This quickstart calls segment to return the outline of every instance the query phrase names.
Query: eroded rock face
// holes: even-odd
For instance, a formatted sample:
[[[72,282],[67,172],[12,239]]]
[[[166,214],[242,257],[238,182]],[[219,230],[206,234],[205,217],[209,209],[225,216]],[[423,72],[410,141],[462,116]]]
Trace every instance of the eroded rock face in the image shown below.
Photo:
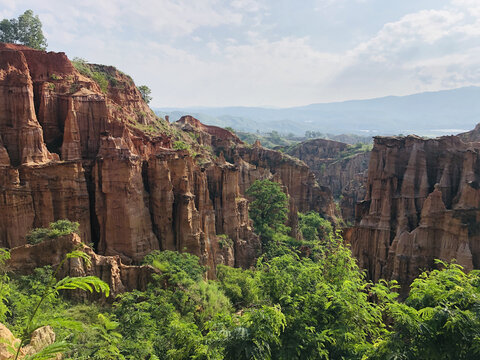
[[[376,137],[368,172],[367,193],[364,201],[357,205],[357,224],[349,236],[353,253],[359,261],[360,266],[366,269],[371,279],[376,280],[382,278],[399,280],[405,292],[409,283],[424,269],[433,268],[435,258],[447,261],[454,259],[467,270],[480,267],[480,228],[478,224],[480,217],[480,161],[479,157],[480,143],[465,143],[459,137],[451,136],[434,139],[424,139],[414,136],[406,137]]]
[[[348,152],[353,146],[341,142],[323,139],[313,139],[301,143],[287,150],[287,153],[305,162],[315,175],[317,180],[320,185],[330,188],[334,197],[338,198],[343,219],[349,222],[354,221],[355,205],[357,201],[363,200],[366,192],[365,187],[366,176],[370,155],[370,151],[349,155]]]
[[[266,179],[275,181],[283,185],[290,199],[290,215],[289,224],[295,231],[297,219],[297,212],[316,211],[331,220],[336,220],[335,206],[331,192],[328,187],[318,185],[314,174],[303,161],[277,151],[263,148],[258,141],[252,146],[245,145],[238,137],[226,130],[213,126],[206,126],[190,116],[184,116],[177,122],[184,131],[194,133],[200,144],[210,146],[218,158],[218,163],[233,166],[239,177],[234,183],[238,185],[240,194],[245,194],[247,190],[255,180]]]
[[[10,330],[4,325],[0,323],[0,360],[4,360],[13,359],[14,355],[11,353],[11,349],[20,343],[20,340],[14,337]],[[24,352],[22,352],[22,356],[25,356]]]
[[[112,300],[117,294],[136,289],[144,289],[147,284],[156,270],[149,266],[136,266],[123,264],[119,256],[105,256],[96,254],[91,248],[85,245],[77,234],[72,234],[53,239],[49,239],[35,245],[24,245],[12,248],[10,251],[11,257],[8,263],[9,269],[14,272],[22,274],[31,274],[35,268],[50,265],[54,268],[64,259],[66,254],[74,250],[79,249],[89,255],[92,263],[90,267],[86,267],[82,259],[69,259],[59,272],[59,277],[62,278],[66,276],[96,276],[107,283],[110,287]]]
[[[33,93],[33,83],[25,56],[22,51],[4,50],[0,49],[0,132],[2,136],[3,147],[7,150],[11,165],[17,166],[24,163],[42,163],[56,158],[47,149],[43,141],[43,130],[37,120],[35,112]]]
[[[333,218],[335,209],[329,191],[319,186],[305,164],[271,150],[246,147],[235,135],[224,129],[204,125],[192,117],[186,117],[174,126],[156,117],[143,101],[139,92],[130,78],[112,67],[91,64],[91,70],[101,72],[109,82],[102,88],[93,80],[79,73],[63,53],[44,52],[9,44],[0,44],[0,246],[12,248],[24,245],[26,233],[34,227],[47,227],[53,220],[66,219],[80,222],[80,237],[87,243],[93,243],[98,252],[110,259],[121,259],[123,264],[138,263],[144,255],[156,249],[185,251],[198,255],[213,278],[217,263],[246,267],[251,266],[261,251],[261,244],[248,217],[248,201],[243,194],[255,179],[271,178],[283,184],[290,195],[294,224],[297,209],[301,211],[316,210]],[[174,141],[185,141],[191,150],[172,150]],[[41,266],[42,260],[37,256],[31,266]],[[97,260],[109,263],[112,268],[112,260]]]
[[[21,348],[19,354],[19,359],[23,359],[26,356],[30,356],[39,352],[49,345],[53,344],[55,341],[55,334],[53,330],[50,326],[42,326],[32,332],[29,344]],[[12,353],[13,349],[20,344],[20,339],[15,338],[9,329],[4,325],[0,323],[0,360],[9,360],[15,358],[15,352]],[[61,354],[58,354],[51,359],[61,359],[63,358]]]

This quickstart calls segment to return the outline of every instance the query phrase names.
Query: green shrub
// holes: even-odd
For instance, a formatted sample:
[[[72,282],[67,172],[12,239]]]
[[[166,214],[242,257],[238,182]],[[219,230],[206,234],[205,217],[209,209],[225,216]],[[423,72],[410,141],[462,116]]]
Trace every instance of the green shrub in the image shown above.
[[[48,228],[37,228],[32,230],[26,235],[26,239],[28,243],[34,245],[42,242],[49,237],[50,231]]]
[[[98,84],[100,88],[103,93],[107,93],[110,79],[114,79],[112,76],[102,71],[100,66],[96,66],[93,64],[88,64],[85,59],[75,57],[72,61],[72,63],[77,70],[83,75],[92,79]]]
[[[160,270],[164,274],[173,278],[177,276],[183,279],[184,278],[190,279],[196,281],[201,281],[206,270],[202,265],[200,265],[198,257],[188,253],[182,253],[166,250],[164,251],[154,251],[146,256],[143,261],[144,264],[152,265]]]
[[[218,236],[217,234],[218,240],[218,242],[220,249],[227,248],[232,248],[234,244],[232,239],[229,238],[228,235],[224,234],[219,234]]]
[[[188,150],[190,149],[189,145],[184,142],[184,141],[179,140],[174,142],[173,147],[176,150]]]
[[[32,230],[26,235],[26,239],[28,243],[34,245],[42,242],[47,239],[51,239],[70,234],[78,232],[79,226],[79,222],[72,222],[68,220],[59,220],[50,224],[48,228],[37,228]]]

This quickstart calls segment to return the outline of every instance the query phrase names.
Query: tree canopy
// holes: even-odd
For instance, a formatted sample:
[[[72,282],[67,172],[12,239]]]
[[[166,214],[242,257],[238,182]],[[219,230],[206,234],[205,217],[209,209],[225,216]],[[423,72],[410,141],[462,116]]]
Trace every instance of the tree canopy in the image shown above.
[[[267,180],[256,180],[247,191],[247,194],[254,199],[250,204],[249,209],[249,214],[254,224],[255,230],[260,234],[265,232],[266,228],[270,228],[276,231],[281,231],[285,221],[287,220],[288,208],[288,200],[287,196],[282,190],[280,184]]]
[[[144,85],[142,85],[138,87],[138,89],[140,92],[143,100],[148,104],[149,104],[152,99],[151,94],[151,90],[148,86]]]
[[[23,44],[32,48],[40,50],[46,50],[47,42],[42,30],[42,24],[38,16],[34,14],[32,10],[27,10],[16,19],[3,19],[0,23],[0,42]]]

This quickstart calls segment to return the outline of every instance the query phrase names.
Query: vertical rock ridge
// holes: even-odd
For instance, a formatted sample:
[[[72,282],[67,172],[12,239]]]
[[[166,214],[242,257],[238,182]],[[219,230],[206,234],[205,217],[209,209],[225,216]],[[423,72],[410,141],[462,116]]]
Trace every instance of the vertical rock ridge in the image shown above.
[[[376,281],[381,278],[398,280],[406,292],[410,283],[422,270],[434,267],[434,259],[438,258],[447,261],[454,259],[467,270],[480,265],[480,229],[477,222],[480,217],[479,161],[480,143],[464,143],[458,137],[450,136],[433,139],[423,139],[415,136],[401,137],[376,137],[368,172],[367,191],[365,199],[357,208],[357,224],[349,234],[352,251],[357,258],[361,267],[367,269],[369,276]]]

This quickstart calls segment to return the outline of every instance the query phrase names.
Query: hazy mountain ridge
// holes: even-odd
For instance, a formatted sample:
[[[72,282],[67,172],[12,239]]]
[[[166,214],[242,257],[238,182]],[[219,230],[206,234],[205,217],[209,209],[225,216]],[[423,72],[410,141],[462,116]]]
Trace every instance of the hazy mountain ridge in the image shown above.
[[[280,109],[256,107],[221,107],[155,108],[156,112],[161,115],[169,115],[173,121],[186,114],[191,114],[204,123],[225,127],[229,126],[237,130],[252,132],[265,132],[274,130],[284,133],[291,133],[302,136],[307,130],[314,130],[336,134],[345,133],[350,133],[367,135],[416,133],[423,136],[437,136],[462,132],[472,128],[480,121],[480,87],[473,86],[435,92],[427,92],[404,96],[392,96],[363,100],[353,100],[342,102],[313,104],[304,106]]]

